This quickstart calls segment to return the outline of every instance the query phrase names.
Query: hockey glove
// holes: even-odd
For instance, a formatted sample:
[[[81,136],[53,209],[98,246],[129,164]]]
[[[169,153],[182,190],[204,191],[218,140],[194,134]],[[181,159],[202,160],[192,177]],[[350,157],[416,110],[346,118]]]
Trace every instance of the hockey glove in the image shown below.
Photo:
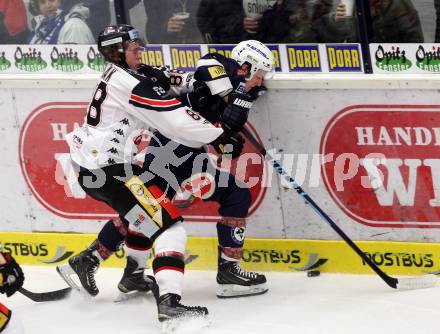
[[[215,148],[216,152],[222,155],[227,155],[228,158],[234,159],[238,157],[241,153],[244,145],[244,141],[243,137],[239,134],[234,132],[225,130],[218,138],[210,144]]]
[[[144,64],[140,64],[138,70],[139,73],[153,80],[154,81],[166,91],[170,91],[170,79],[161,69],[157,68]]]
[[[247,93],[252,96],[255,101],[258,97],[259,97],[263,95],[267,92],[267,88],[264,86],[255,86]]]
[[[244,93],[243,94],[234,92],[228,95],[228,104],[220,118],[220,122],[222,125],[222,127],[232,131],[233,132],[240,132],[242,129],[248,118],[249,109],[251,108],[254,100],[252,96],[248,94]]]
[[[216,97],[212,95],[210,90],[207,85],[203,82],[199,81],[195,81],[193,85],[193,91],[187,95],[189,95],[190,103],[194,110],[200,111],[209,107],[216,102]]]
[[[1,254],[7,263],[0,265],[0,293],[4,293],[9,297],[13,295],[18,289],[22,287],[24,280],[24,275],[22,269],[12,256],[11,253],[7,253],[1,252]]]

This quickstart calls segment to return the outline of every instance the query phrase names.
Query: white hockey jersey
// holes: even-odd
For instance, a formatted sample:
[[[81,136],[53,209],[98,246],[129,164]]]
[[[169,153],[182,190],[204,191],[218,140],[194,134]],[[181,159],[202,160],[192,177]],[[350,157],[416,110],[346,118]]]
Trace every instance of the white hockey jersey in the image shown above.
[[[124,69],[114,64],[109,64],[102,75],[91,102],[83,125],[65,136],[69,146],[72,160],[78,164],[88,169],[95,169],[118,163],[132,163],[133,158],[137,151],[134,138],[143,129],[154,129],[176,142],[191,147],[198,148],[213,141],[223,132],[222,128],[217,128],[201,116],[191,110],[175,98],[169,97],[167,93],[155,80]]]

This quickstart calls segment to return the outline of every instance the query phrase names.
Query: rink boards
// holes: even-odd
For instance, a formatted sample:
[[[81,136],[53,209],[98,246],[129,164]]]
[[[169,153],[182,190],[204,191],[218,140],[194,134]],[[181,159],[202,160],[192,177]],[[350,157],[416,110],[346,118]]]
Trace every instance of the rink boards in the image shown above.
[[[423,77],[343,76],[295,76],[278,74],[266,83],[270,91],[258,100],[247,128],[269,149],[277,148],[277,158],[304,189],[349,237],[359,241],[360,248],[371,255],[372,260],[388,272],[399,274],[414,274],[439,271],[440,215],[440,160],[438,156],[440,141],[440,107],[438,91],[440,85],[436,77]],[[11,247],[22,263],[45,264],[61,263],[69,256],[88,245],[106,221],[115,215],[108,207],[87,197],[77,183],[71,166],[64,135],[82,123],[97,77],[57,76],[43,79],[39,76],[23,78],[16,76],[0,82],[0,134],[1,173],[0,182],[0,231],[36,232],[28,239],[16,239],[11,235],[2,235],[2,243],[17,244]],[[252,203],[247,221],[247,240],[243,260],[250,269],[292,271],[315,267],[322,271],[368,273],[372,272],[340,238],[293,189],[288,189],[261,159],[251,144],[247,142],[244,156],[232,164],[233,173],[242,181],[251,182]],[[188,268],[199,269],[214,268],[216,261],[216,223],[219,218],[216,204],[199,202],[182,211],[188,235],[198,240],[190,239],[187,258]],[[114,257],[108,265],[121,266],[123,261]],[[39,232],[59,233],[50,237]],[[141,138],[144,148],[149,139]],[[33,243],[37,240],[38,246],[22,246]],[[51,243],[55,239],[63,244]]]
[[[372,274],[371,270],[353,250],[344,241],[303,240],[256,239],[249,238],[244,247],[242,263],[247,269],[262,271],[276,271],[293,272],[313,270],[318,270],[322,272],[363,274]],[[20,264],[52,266],[64,263],[68,257],[81,251],[89,245],[97,236],[90,234],[29,233],[0,233],[0,241],[3,245],[4,250],[12,252]],[[426,273],[435,273],[440,271],[440,243],[372,242],[360,241],[356,243],[368,257],[386,273],[400,275],[416,275]],[[204,270],[216,270],[217,256],[217,238],[205,238],[189,237],[185,259],[187,269]],[[110,267],[125,267],[125,255],[122,249],[107,260],[103,265]],[[151,256],[148,263],[151,268]]]

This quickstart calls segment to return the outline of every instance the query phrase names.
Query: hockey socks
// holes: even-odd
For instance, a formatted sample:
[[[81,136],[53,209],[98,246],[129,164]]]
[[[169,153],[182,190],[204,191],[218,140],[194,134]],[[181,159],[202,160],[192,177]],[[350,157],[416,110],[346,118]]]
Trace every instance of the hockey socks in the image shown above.
[[[224,255],[230,258],[237,260],[241,260],[241,253],[245,237],[246,222],[244,218],[228,217],[224,217],[221,221],[217,223],[217,227],[218,241],[221,248],[224,249]]]

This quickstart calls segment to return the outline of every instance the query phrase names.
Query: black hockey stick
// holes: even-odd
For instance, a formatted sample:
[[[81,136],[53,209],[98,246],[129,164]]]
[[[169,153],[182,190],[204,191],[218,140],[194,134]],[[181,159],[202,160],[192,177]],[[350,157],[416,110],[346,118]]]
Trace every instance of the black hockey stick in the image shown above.
[[[276,160],[271,155],[245,127],[242,131],[244,135],[259,152],[264,157],[268,160],[269,163],[275,170],[315,211],[330,226],[362,259],[377,274],[391,287],[397,289],[417,289],[433,287],[437,284],[438,279],[433,275],[426,275],[417,277],[395,278],[388,275],[384,272],[373,262],[362,251],[336,224],[315,202],[296,182],[283,168],[280,163]]]
[[[43,302],[60,300],[66,298],[70,293],[72,289],[70,287],[58,290],[51,291],[38,293],[34,292],[32,292],[22,287],[18,291],[30,299],[35,302]]]

